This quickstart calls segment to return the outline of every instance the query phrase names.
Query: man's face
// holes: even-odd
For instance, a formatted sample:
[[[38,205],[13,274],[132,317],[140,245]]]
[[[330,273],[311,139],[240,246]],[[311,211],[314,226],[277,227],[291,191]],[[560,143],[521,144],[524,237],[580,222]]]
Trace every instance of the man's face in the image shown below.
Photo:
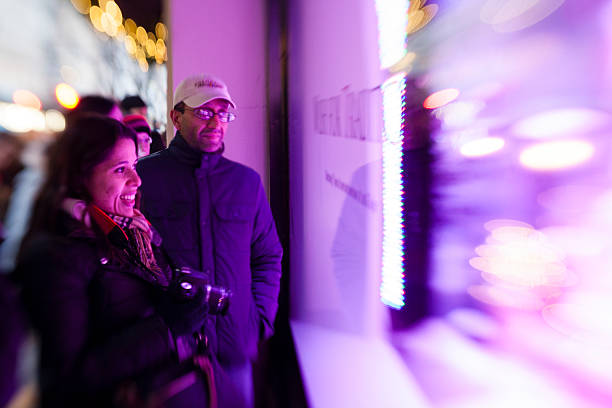
[[[183,113],[173,110],[171,114],[174,125],[180,132],[184,139],[193,148],[205,152],[216,152],[221,148],[224,136],[228,123],[221,122],[216,114],[220,112],[227,112],[230,103],[222,99],[215,99],[197,107],[200,108],[206,108],[216,113],[211,119],[205,120],[197,117],[189,106]]]
[[[144,107],[139,107],[131,108],[129,112],[129,114],[137,114],[142,116],[146,118],[147,117],[148,109],[145,105]]]

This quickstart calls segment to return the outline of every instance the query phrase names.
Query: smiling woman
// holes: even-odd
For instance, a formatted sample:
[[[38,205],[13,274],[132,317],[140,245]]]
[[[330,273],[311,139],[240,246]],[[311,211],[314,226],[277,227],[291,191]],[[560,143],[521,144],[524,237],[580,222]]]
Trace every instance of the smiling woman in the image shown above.
[[[122,138],[117,141],[108,158],[94,168],[91,178],[87,184],[92,197],[92,202],[104,211],[131,218],[134,214],[134,207],[137,190],[141,182],[139,177],[134,167],[137,159],[135,144],[132,139]]]
[[[96,115],[84,115],[77,118],[67,128],[58,141],[51,149],[49,160],[49,173],[45,184],[41,190],[33,218],[31,229],[57,232],[59,215],[63,213],[62,203],[68,198],[104,206],[103,210],[113,214],[116,209],[103,203],[100,186],[111,183],[112,176],[102,175],[103,169],[112,163],[130,162],[124,166],[133,167],[136,153],[135,149],[136,135],[133,131],[116,120]],[[135,192],[139,183],[128,192]],[[118,174],[124,173],[117,166]]]
[[[113,119],[96,115],[76,117],[50,151],[48,176],[36,203],[31,227],[22,247],[15,274],[22,287],[22,296],[32,323],[41,338],[40,385],[42,406],[104,406],[133,407],[150,406],[148,400],[161,407],[216,406],[216,390],[220,383],[216,367],[214,380],[210,369],[218,364],[202,354],[203,323],[207,317],[208,306],[200,290],[190,301],[180,297],[178,280],[156,244],[160,243],[150,225],[136,207],[137,191],[141,181],[134,167],[137,159],[137,137],[133,130]],[[221,406],[236,406],[222,399],[235,393],[218,392]]]

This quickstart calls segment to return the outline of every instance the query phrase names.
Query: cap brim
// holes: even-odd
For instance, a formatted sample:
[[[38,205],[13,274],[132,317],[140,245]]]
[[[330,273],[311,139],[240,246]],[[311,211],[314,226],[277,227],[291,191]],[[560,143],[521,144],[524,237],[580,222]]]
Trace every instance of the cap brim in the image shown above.
[[[225,96],[221,95],[215,96],[210,97],[210,96],[207,97],[203,95],[199,94],[194,95],[184,99],[183,102],[190,107],[194,108],[202,105],[216,99],[221,99],[225,100],[235,109],[236,107],[233,101]]]

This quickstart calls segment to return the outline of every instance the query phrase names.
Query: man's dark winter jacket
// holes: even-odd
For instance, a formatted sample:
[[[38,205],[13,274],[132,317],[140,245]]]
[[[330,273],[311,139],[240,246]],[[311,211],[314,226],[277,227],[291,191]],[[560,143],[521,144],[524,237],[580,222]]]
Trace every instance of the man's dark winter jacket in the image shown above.
[[[229,288],[233,294],[227,316],[211,317],[207,325],[210,348],[217,354],[221,366],[242,365],[256,356],[258,341],[272,334],[280,283],[282,251],[269,205],[259,176],[254,170],[225,158],[219,153],[203,153],[190,148],[179,132],[168,148],[140,160],[136,168],[142,180],[142,211],[162,236],[164,248],[176,267],[187,266],[204,272],[212,284]]]

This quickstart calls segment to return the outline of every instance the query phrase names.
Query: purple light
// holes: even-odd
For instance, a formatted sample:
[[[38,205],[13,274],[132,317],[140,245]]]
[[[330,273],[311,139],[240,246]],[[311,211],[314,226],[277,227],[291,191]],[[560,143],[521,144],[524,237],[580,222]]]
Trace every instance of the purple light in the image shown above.
[[[547,17],[560,7],[566,0],[488,0],[482,8],[480,16],[482,21],[492,26],[495,31],[502,32],[511,32],[520,30],[531,26],[541,21]]]
[[[387,79],[381,87],[383,102],[383,116],[384,126],[382,142],[382,210],[383,214],[382,249],[382,267],[380,291],[381,301],[392,308],[399,309],[404,305],[404,254],[403,215],[402,152],[403,144],[402,115],[405,87],[405,73],[401,73]],[[380,65],[383,69],[401,65],[409,66],[415,56],[407,54],[406,43],[409,21],[409,5],[413,6],[411,15],[414,20],[419,10],[415,10],[416,3],[405,0],[376,0],[376,9],[378,20]],[[419,24],[414,21],[414,30]],[[431,9],[432,17],[436,10]]]
[[[461,146],[460,151],[463,156],[472,158],[485,156],[496,152],[500,150],[504,147],[505,143],[503,139],[496,137],[488,137],[479,139],[468,142]]]
[[[561,141],[542,143],[534,145],[523,150],[520,155],[520,163],[525,167],[534,170],[547,171],[560,170],[576,166],[583,163],[588,160],[593,156],[595,151],[594,147],[591,143],[580,140],[568,140],[566,141]]]
[[[383,236],[382,249],[382,280],[380,289],[381,301],[388,306],[399,309],[404,305],[404,251],[403,246],[404,240],[402,211],[403,207],[402,160],[403,137],[402,122],[403,97],[405,90],[405,76],[401,74],[389,79],[382,85],[384,130],[382,146],[382,179]]]
[[[513,133],[520,137],[538,139],[567,136],[582,135],[604,129],[612,122],[610,116],[603,112],[595,110],[582,108],[575,108],[571,109],[559,109],[542,112],[522,120],[513,127]]]

